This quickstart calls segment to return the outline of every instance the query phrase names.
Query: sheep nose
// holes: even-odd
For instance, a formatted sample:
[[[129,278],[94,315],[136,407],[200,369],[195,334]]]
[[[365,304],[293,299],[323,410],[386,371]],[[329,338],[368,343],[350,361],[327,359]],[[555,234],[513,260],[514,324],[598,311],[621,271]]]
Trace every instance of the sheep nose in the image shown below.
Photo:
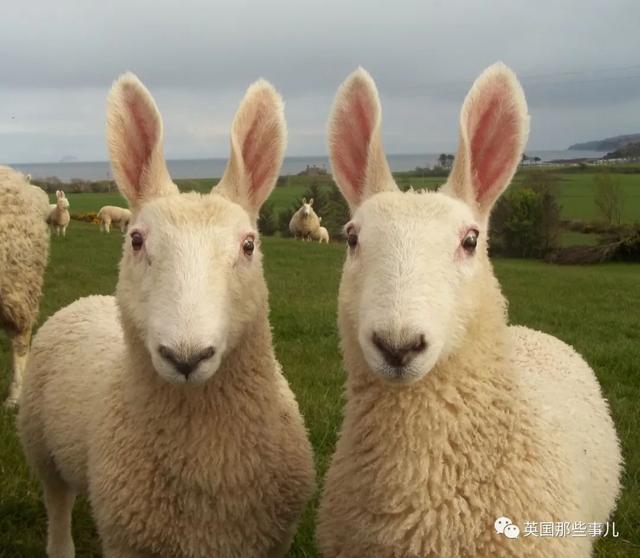
[[[397,367],[403,367],[407,365],[419,354],[423,352],[427,349],[428,345],[424,334],[417,335],[412,339],[400,345],[393,344],[389,339],[389,336],[374,332],[372,338],[372,342],[380,352],[385,360],[390,366]]]
[[[214,346],[209,346],[201,350],[184,351],[179,353],[163,344],[158,347],[158,352],[164,359],[172,364],[178,372],[186,378],[195,370],[200,363],[213,357],[216,353]]]

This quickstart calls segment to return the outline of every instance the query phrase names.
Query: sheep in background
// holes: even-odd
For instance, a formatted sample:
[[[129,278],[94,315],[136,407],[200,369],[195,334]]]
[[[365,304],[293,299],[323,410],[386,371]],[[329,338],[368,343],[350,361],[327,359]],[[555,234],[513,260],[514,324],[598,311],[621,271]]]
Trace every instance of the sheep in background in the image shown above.
[[[327,475],[319,511],[317,537],[323,557],[471,557],[586,558],[591,556],[594,537],[524,537],[525,522],[606,522],[614,509],[620,487],[621,453],[609,409],[593,371],[573,349],[554,337],[523,327],[507,326],[506,304],[487,254],[489,211],[516,171],[529,131],[525,97],[514,74],[501,63],[487,69],[474,84],[463,105],[460,121],[460,145],[449,179],[439,192],[400,192],[390,172],[381,143],[381,110],[374,82],[364,70],[357,71],[339,88],[330,123],[330,150],[335,179],[352,210],[352,221],[347,225],[348,251],[339,294],[339,324],[345,364],[348,370],[347,403],[339,440]],[[501,534],[508,520],[522,530],[518,541]],[[504,533],[518,535],[514,526]]]
[[[330,243],[330,238],[328,230],[324,226],[319,226],[311,235],[311,239],[319,242],[320,243]],[[319,217],[319,222],[321,225],[322,218],[323,217]]]
[[[48,517],[48,552],[50,557],[74,556],[70,514],[76,493],[88,492],[105,558],[141,557],[284,557],[290,545],[298,519],[315,490],[312,451],[298,406],[274,354],[269,318],[268,299],[256,222],[261,206],[274,187],[285,151],[286,135],[282,100],[270,84],[260,80],[250,87],[234,118],[231,134],[231,154],[225,174],[211,194],[181,193],[168,174],[162,147],[162,120],[151,95],[135,76],[126,73],[113,85],[108,102],[108,141],[116,183],[134,212],[124,244],[116,297],[93,296],[76,301],[51,317],[35,336],[18,421],[19,432],[28,460],[42,482]]]
[[[56,193],[56,204],[50,204],[50,209],[48,221],[52,229],[56,231],[57,237],[61,234],[66,237],[66,230],[70,221],[69,202],[62,190],[58,190]]]
[[[0,325],[7,333],[12,343],[12,358],[13,378],[5,404],[9,407],[15,406],[19,400],[30,342],[32,329],[37,317],[42,292],[43,278],[49,255],[49,234],[46,221],[49,210],[47,196],[43,190],[28,183],[25,176],[11,168],[0,166]]]
[[[305,197],[303,198],[301,207],[295,212],[290,221],[289,225],[289,229],[292,235],[296,238],[300,238],[303,240],[310,240],[320,226],[320,221],[312,206],[314,201],[312,197],[308,203]]]
[[[123,234],[126,230],[131,218],[131,211],[128,209],[115,206],[103,206],[99,211],[97,215],[100,221],[100,230],[109,233],[110,229],[112,223],[120,226],[121,231]]]

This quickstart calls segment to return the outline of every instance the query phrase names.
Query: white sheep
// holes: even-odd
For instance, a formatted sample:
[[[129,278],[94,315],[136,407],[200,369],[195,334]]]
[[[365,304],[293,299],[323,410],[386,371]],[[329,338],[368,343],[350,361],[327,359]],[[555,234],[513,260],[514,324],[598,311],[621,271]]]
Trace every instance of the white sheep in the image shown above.
[[[311,234],[311,239],[319,242],[320,243],[329,243],[330,239],[329,233],[326,227],[320,226]],[[321,218],[319,218],[319,219],[321,223]]]
[[[66,236],[66,230],[70,221],[69,202],[62,190],[58,190],[56,193],[56,204],[50,204],[50,210],[47,222],[51,225],[52,232],[55,230],[58,237],[62,232],[62,236]]]
[[[381,141],[381,110],[374,82],[363,69],[356,71],[339,89],[330,122],[330,153],[335,178],[353,213],[348,228],[348,252],[339,293],[339,325],[348,381],[344,422],[324,487],[318,516],[317,537],[323,557],[474,557],[589,558],[594,537],[523,536],[527,523],[561,522],[605,523],[612,513],[620,489],[621,453],[613,422],[593,371],[571,347],[551,336],[523,327],[507,327],[506,305],[487,254],[489,211],[516,171],[528,134],[528,118],[525,97],[515,76],[505,65],[495,64],[478,77],[464,103],[460,119],[460,144],[449,179],[439,192],[400,192],[388,167]],[[517,541],[497,532],[505,525],[504,515],[521,531]],[[514,526],[508,536],[518,535]]]
[[[49,523],[47,549],[49,557],[72,558],[71,514],[75,493],[88,492],[105,557],[277,557],[286,555],[300,515],[315,489],[312,451],[298,407],[274,354],[257,224],[259,209],[274,187],[285,149],[286,131],[281,98],[269,83],[260,80],[249,88],[232,124],[230,159],[223,178],[211,194],[180,193],[168,174],[163,154],[161,117],[151,96],[136,77],[127,73],[114,84],[108,99],[108,142],[116,183],[134,212],[125,241],[115,297],[96,296],[80,299],[52,316],[35,336],[18,419],[20,437],[29,462],[42,482]]]
[[[131,211],[125,208],[114,206],[103,206],[99,211],[97,215],[100,221],[100,230],[109,233],[110,229],[112,223],[120,226],[120,231],[124,234],[131,219]]]
[[[289,227],[290,232],[296,239],[300,238],[303,240],[311,240],[313,235],[317,233],[317,230],[320,226],[320,221],[312,206],[315,199],[311,198],[308,203],[305,197],[303,198],[301,207],[295,212],[290,220]]]
[[[5,406],[14,407],[19,399],[27,359],[32,329],[37,317],[42,292],[43,278],[49,255],[49,234],[46,222],[49,209],[47,196],[40,188],[30,185],[22,173],[0,165],[0,327],[6,331],[11,340],[13,376]]]

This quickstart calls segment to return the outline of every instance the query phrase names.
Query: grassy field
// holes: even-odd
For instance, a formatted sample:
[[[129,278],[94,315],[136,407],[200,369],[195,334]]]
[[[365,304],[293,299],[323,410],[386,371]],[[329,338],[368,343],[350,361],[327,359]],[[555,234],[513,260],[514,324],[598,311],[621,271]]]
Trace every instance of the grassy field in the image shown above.
[[[558,179],[557,192],[558,202],[561,206],[561,215],[563,219],[574,219],[590,222],[600,220],[599,211],[595,203],[595,193],[594,176],[595,172],[557,172]],[[314,178],[293,176],[280,179],[284,185],[276,188],[270,198],[277,212],[298,202],[314,180],[324,188],[333,188],[330,177]],[[640,222],[640,174],[623,174],[618,174],[624,195],[623,222],[628,223]],[[82,213],[99,210],[102,205],[126,205],[125,201],[117,192],[100,194],[68,194],[72,213]],[[425,187],[435,189],[444,182],[446,178],[436,177],[411,177],[399,175],[395,178],[400,186]],[[176,181],[182,190],[209,191],[218,179],[182,179]],[[581,243],[595,243],[593,238],[581,239]],[[516,184],[522,180],[522,172],[514,179]],[[54,196],[50,197],[54,202]]]
[[[626,464],[624,479],[625,490],[615,517],[621,538],[600,540],[597,557],[626,558],[640,555],[640,414],[637,409],[640,398],[640,331],[637,324],[640,311],[640,266],[614,264],[589,267],[559,267],[531,261],[497,260],[496,270],[510,303],[510,315],[513,323],[524,324],[553,334],[575,346],[595,369],[609,400],[623,445]],[[336,298],[344,248],[339,245],[302,244],[288,239],[268,238],[264,240],[266,272],[271,294],[271,315],[278,357],[297,396],[311,434],[319,474],[323,476],[334,446],[341,419],[344,373],[341,366],[336,327]],[[82,296],[92,293],[113,293],[121,244],[121,234],[100,235],[96,226],[72,221],[66,239],[54,239],[41,310],[41,322],[61,307]],[[0,409],[0,558],[31,558],[44,555],[46,520],[38,485],[29,475],[15,434],[13,413]],[[78,557],[99,556],[99,545],[86,502],[81,501],[74,513],[74,535]],[[317,557],[313,542],[314,502],[308,509],[290,556]],[[9,378],[9,346],[6,337],[0,334],[0,394],[6,394]]]
[[[576,219],[589,222],[601,219],[595,200],[594,173],[584,173],[582,174],[560,174],[558,201],[562,207],[562,219]],[[629,223],[640,222],[640,174],[619,174],[620,183],[624,196],[624,204],[622,218],[622,223]]]

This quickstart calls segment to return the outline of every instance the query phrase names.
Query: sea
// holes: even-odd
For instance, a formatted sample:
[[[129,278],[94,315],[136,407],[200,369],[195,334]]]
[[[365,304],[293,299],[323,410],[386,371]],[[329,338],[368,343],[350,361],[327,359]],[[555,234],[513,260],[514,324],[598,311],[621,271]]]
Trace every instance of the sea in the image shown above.
[[[36,179],[56,177],[65,183],[74,179],[89,180],[110,180],[112,176],[109,162],[101,161],[79,162],[32,163],[8,164]],[[222,176],[228,159],[218,158],[210,159],[179,159],[167,161],[171,176],[176,179],[195,178],[218,178]],[[413,170],[417,167],[431,167],[436,166],[439,154],[398,154],[387,156],[392,171],[396,172]],[[307,166],[315,166],[330,170],[329,160],[327,156],[297,156],[285,158],[280,175],[295,175],[305,170]],[[562,151],[527,151],[528,158],[539,157],[542,162],[563,159],[594,158],[602,157],[605,153],[590,151],[560,150]]]

